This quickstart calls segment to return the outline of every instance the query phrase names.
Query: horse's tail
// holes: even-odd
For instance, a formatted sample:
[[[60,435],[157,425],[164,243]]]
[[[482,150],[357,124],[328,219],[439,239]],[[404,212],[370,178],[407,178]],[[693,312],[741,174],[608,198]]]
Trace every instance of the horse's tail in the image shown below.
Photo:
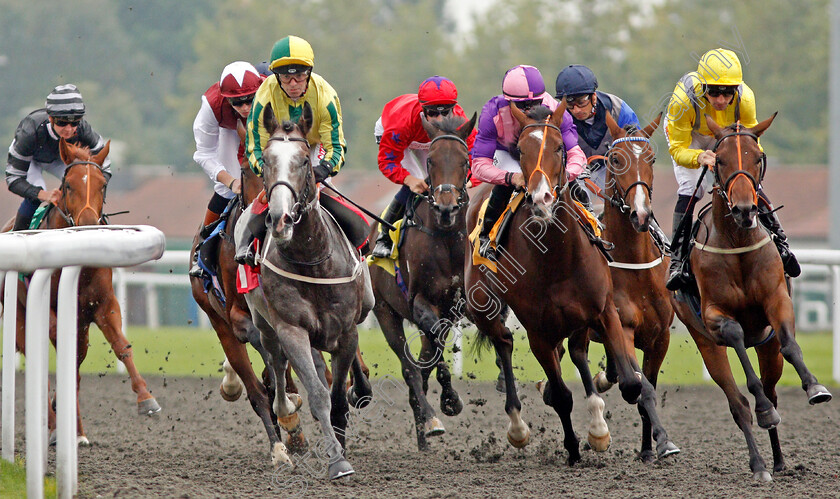
[[[482,352],[493,348],[493,344],[490,336],[479,328],[476,332],[475,340],[469,349],[469,354],[479,359],[481,358]],[[505,304],[499,313],[503,324],[509,314],[509,308]],[[475,324],[475,322],[472,317],[467,316],[468,319]]]

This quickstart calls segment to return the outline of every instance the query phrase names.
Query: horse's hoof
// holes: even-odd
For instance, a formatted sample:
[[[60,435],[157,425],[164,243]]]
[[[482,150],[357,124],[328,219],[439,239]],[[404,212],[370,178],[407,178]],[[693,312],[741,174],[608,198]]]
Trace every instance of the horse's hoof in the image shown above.
[[[763,482],[767,483],[773,481],[772,475],[768,472],[766,470],[762,470],[754,473],[753,476],[754,479]]]
[[[237,401],[240,398],[243,391],[242,383],[235,385],[238,389],[234,392],[229,392],[225,390],[225,385],[223,382],[220,386],[220,393],[223,399],[229,402]]]
[[[160,412],[162,409],[154,397],[138,402],[138,414],[141,415],[151,416]]]
[[[288,454],[288,450],[285,445],[281,442],[276,442],[272,448],[271,455],[272,465],[276,468],[284,464],[291,466],[293,466],[292,460],[290,458]]]
[[[48,445],[52,447],[57,445],[57,434],[56,430],[51,430],[50,432]]]
[[[613,385],[607,378],[605,371],[600,371],[594,376],[593,381],[596,389],[599,393],[603,393],[609,390]]]
[[[77,436],[77,446],[82,446],[87,447],[91,445],[89,441],[86,436],[82,435],[78,435],[80,436]]]
[[[654,453],[651,449],[647,449],[640,452],[638,456],[639,460],[647,464],[653,463],[656,459],[656,455]]]
[[[761,412],[756,412],[757,422],[760,428],[766,429],[770,429],[776,427],[781,421],[780,415],[772,406],[769,410]]]
[[[588,433],[587,440],[592,449],[598,452],[604,452],[608,450],[610,446],[611,442],[611,435],[608,431],[604,436],[598,436]]]
[[[441,397],[441,402],[440,407],[442,412],[446,415],[451,417],[459,414],[463,409],[463,402],[460,396],[455,393],[455,397]]]
[[[328,473],[331,480],[338,479],[342,477],[354,474],[355,472],[350,464],[347,460],[342,458],[338,461],[329,465]]]
[[[663,443],[657,445],[657,453],[658,459],[662,459],[666,457],[671,455],[681,453],[680,449],[674,444],[670,441],[666,441]]]
[[[434,436],[443,435],[446,431],[441,421],[437,417],[433,417],[425,423],[425,432],[426,436]]]
[[[356,409],[362,409],[368,406],[372,400],[372,396],[367,395],[360,397],[356,394],[352,386],[347,390],[347,399],[350,406]]]
[[[518,448],[523,448],[527,446],[530,442],[531,431],[529,427],[525,425],[523,434],[515,437],[512,433],[512,431],[509,427],[507,434],[507,438],[509,442],[513,447]]]
[[[541,395],[543,395],[547,383],[546,380],[541,380],[536,383],[536,388],[540,394]]]
[[[832,398],[831,394],[823,385],[815,384],[810,386],[807,390],[809,404],[813,405],[830,401]]]
[[[502,393],[506,393],[506,385],[505,378],[501,376],[497,379],[495,386],[496,391]]]

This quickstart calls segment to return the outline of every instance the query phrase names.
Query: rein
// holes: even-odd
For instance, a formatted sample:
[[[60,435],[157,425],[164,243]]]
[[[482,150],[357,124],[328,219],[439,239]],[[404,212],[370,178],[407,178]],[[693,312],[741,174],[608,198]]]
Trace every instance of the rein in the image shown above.
[[[635,186],[639,185],[645,188],[648,192],[649,198],[652,198],[652,188],[647,182],[641,181],[634,182],[625,190],[621,188],[620,184],[615,183],[615,192],[609,197],[605,196],[595,183],[588,179],[583,180],[589,186],[594,189],[596,194],[616,208],[623,214],[629,213],[630,208],[626,201],[626,196]],[[608,148],[607,155],[614,149],[615,145],[624,142],[642,142],[650,145],[650,139],[646,137],[631,136],[633,137],[624,137],[614,140]],[[610,158],[603,156],[593,156],[587,159],[587,164],[593,159],[603,159],[607,160]]]
[[[76,221],[86,209],[92,210],[98,217],[98,221],[101,225],[104,216],[93,207],[90,203],[91,192],[90,191],[90,182],[86,182],[86,194],[85,205],[76,215],[75,220],[72,215],[67,213],[57,205],[53,205],[59,214],[70,227],[76,227]],[[71,167],[78,165],[86,165],[87,169],[87,177],[90,178],[90,165],[94,166],[101,171],[101,167],[97,163],[89,161],[76,160],[68,164],[65,170],[65,180],[67,173]],[[61,186],[62,199],[66,210],[65,182],[63,179]]]
[[[279,180],[273,183],[270,187],[266,187],[266,201],[270,200],[272,192],[276,187],[281,186],[288,188],[292,195],[294,202],[291,212],[294,226],[298,224],[304,215],[314,207],[314,196],[311,201],[310,186],[309,180],[312,175],[312,168],[306,168],[306,174],[304,180],[304,187],[299,195],[296,189],[288,182],[283,180]],[[284,136],[282,137],[270,137],[267,142],[275,141],[282,142],[301,142],[306,144],[308,150],[310,147],[308,141],[304,138]]]
[[[528,184],[530,184],[534,174],[540,172],[546,180],[549,186],[551,186],[551,181],[545,171],[542,169],[541,164],[543,158],[547,133],[543,133],[542,139],[539,151],[536,167],[529,177]],[[548,117],[545,122],[537,123],[531,123],[523,126],[522,131],[531,127],[542,127],[551,128],[557,131],[561,136],[562,141],[562,132],[559,127],[548,122]],[[552,189],[552,193],[556,200],[559,193],[567,187],[567,182],[561,189],[559,184]]]

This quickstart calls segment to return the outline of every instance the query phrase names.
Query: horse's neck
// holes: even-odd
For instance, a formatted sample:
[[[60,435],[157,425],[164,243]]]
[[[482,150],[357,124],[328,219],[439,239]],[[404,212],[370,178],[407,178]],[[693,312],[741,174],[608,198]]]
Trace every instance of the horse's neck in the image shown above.
[[[331,239],[335,239],[329,226],[331,222],[326,219],[329,215],[321,213],[320,203],[316,201],[308,211],[302,215],[299,222],[294,226],[292,238],[288,244],[278,248],[278,251],[288,258],[300,261],[310,261],[317,260],[331,252],[336,245]]]
[[[641,263],[628,259],[648,257],[658,252],[656,251],[651,237],[648,232],[640,232],[635,229],[629,217],[608,202],[605,202],[603,221],[605,226],[604,239],[615,242],[615,247],[611,254],[617,261],[631,263]]]
[[[587,250],[584,246],[590,246],[588,239],[579,224],[573,203],[567,194],[555,203],[552,217],[545,221],[541,221],[533,216],[529,209],[521,209],[517,211],[518,216],[514,220],[511,236],[518,237],[523,240],[528,253],[534,256],[537,260],[542,259],[555,262],[566,255],[577,255]],[[545,231],[537,236],[534,231],[539,227]]]
[[[721,247],[736,247],[748,245],[755,242],[765,234],[759,227],[750,229],[746,229],[737,225],[724,198],[717,191],[713,191],[713,200],[711,213],[712,217],[712,224],[713,229],[709,235],[709,242]]]

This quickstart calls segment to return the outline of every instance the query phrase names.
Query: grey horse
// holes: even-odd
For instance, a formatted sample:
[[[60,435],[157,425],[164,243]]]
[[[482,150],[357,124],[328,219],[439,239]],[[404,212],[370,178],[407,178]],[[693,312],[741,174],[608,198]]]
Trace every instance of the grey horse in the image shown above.
[[[344,387],[358,344],[357,324],[365,318],[374,302],[367,266],[349,242],[335,221],[319,204],[310,158],[310,147],[306,139],[313,122],[312,108],[306,103],[298,123],[288,121],[278,124],[269,105],[264,113],[264,125],[270,136],[262,152],[264,161],[263,178],[268,206],[268,236],[257,260],[262,269],[260,286],[248,293],[246,299],[255,323],[260,330],[262,343],[269,352],[277,380],[274,410],[278,417],[288,416],[299,408],[300,400],[287,396],[284,372],[290,361],[307,392],[311,411],[322,427],[329,461],[328,474],[332,480],[355,472],[343,454],[349,405]],[[330,353],[333,375],[331,394],[317,372],[310,348]],[[276,449],[277,459],[292,464],[281,443]],[[234,237],[241,240],[244,223],[240,223]],[[364,376],[354,367],[354,376]]]

